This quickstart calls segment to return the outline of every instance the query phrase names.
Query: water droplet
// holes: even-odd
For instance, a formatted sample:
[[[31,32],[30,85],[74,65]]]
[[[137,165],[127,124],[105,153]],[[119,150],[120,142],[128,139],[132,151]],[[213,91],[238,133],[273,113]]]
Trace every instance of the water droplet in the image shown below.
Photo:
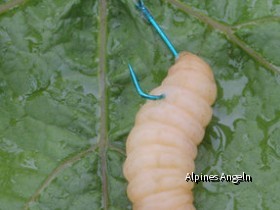
[[[27,160],[26,158],[22,164],[20,164],[22,167],[32,169],[37,170],[38,168],[35,163],[35,161],[36,160],[32,159],[27,158]]]
[[[248,134],[244,134],[242,137],[242,138],[244,141],[248,141],[249,139]]]
[[[24,151],[13,141],[5,138],[4,138],[0,140],[0,146],[1,150],[2,150],[9,153],[19,154],[20,153]]]
[[[181,13],[182,12],[178,12],[174,14],[173,19],[176,23],[181,23],[185,22],[185,14]]]

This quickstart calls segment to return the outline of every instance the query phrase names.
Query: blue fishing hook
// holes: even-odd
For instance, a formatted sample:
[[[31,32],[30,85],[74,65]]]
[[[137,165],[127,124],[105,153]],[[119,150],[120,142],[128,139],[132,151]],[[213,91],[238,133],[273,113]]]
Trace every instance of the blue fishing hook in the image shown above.
[[[158,33],[162,39],[174,56],[176,58],[178,57],[178,53],[169,39],[164,32],[157,23],[149,11],[144,4],[145,3],[141,0],[139,0],[137,4],[136,3],[136,8],[141,11],[144,16],[147,20],[155,29]],[[134,71],[131,65],[129,63],[128,65],[130,72],[131,77],[134,85],[139,95],[144,98],[151,100],[158,100],[164,98],[165,96],[164,94],[158,95],[150,95],[146,93],[144,93],[139,84],[138,80]]]

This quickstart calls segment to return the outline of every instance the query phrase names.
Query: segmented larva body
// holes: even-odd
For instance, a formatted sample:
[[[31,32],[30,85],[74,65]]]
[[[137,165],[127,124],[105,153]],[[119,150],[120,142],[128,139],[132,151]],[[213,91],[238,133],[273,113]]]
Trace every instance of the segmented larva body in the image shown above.
[[[141,108],[136,117],[135,125],[129,134],[126,145],[127,158],[124,164],[123,172],[128,182],[127,195],[132,202],[134,210],[185,210],[196,209],[193,205],[193,196],[191,191],[194,183],[185,181],[186,174],[193,172],[195,168],[194,161],[197,154],[197,145],[202,141],[206,126],[212,118],[212,110],[211,106],[214,102],[216,97],[216,86],[213,74],[208,64],[197,56],[187,52],[182,52],[176,62],[169,70],[167,76],[159,87],[150,92],[156,95],[164,93],[166,98],[156,101],[147,101]]]

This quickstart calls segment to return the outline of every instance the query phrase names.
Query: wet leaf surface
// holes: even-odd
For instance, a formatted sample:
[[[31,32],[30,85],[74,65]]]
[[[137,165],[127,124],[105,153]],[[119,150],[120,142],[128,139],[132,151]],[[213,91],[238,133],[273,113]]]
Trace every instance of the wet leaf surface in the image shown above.
[[[146,91],[158,86],[166,75],[167,70],[174,62],[173,57],[157,35],[136,10],[133,1],[124,0],[116,1],[96,1],[82,0],[58,1],[52,0],[40,1],[0,0],[0,195],[0,209],[6,210],[15,209],[49,210],[58,209],[106,209],[115,210],[132,209],[126,195],[126,182],[122,173],[122,165],[125,158],[125,143],[126,137],[134,122],[135,114],[144,101],[137,96],[130,79],[127,64],[133,65]],[[213,68],[218,87],[218,97],[214,107],[214,116],[208,128],[196,161],[196,174],[240,174],[244,172],[252,176],[254,182],[237,185],[225,182],[217,183],[200,183],[195,186],[195,206],[199,209],[278,209],[279,203],[280,125],[279,121],[280,113],[280,70],[278,58],[280,54],[280,5],[279,1],[257,0],[243,1],[239,0],[227,1],[169,0],[165,1],[146,1],[147,5],[179,51],[187,50],[203,57]]]

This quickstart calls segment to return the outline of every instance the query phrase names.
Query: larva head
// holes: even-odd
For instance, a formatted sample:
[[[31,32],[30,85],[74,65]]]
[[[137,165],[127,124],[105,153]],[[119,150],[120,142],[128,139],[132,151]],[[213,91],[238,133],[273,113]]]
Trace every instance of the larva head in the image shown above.
[[[216,98],[217,90],[216,84],[214,80],[214,76],[208,64],[201,59],[197,56],[187,52],[180,53],[180,55],[175,64],[168,70],[168,75],[163,82],[162,85],[175,86],[181,87],[190,90],[199,95],[205,100],[206,100],[209,105],[213,104]]]
[[[204,60],[197,56],[191,53],[184,51],[180,53],[178,58],[176,60],[176,64],[174,65],[170,68],[168,73],[171,74],[181,68],[188,69],[196,69],[194,70],[202,71],[207,77],[213,81],[214,81],[214,76],[212,71],[210,67]],[[179,66],[176,68],[172,68],[176,65]]]

